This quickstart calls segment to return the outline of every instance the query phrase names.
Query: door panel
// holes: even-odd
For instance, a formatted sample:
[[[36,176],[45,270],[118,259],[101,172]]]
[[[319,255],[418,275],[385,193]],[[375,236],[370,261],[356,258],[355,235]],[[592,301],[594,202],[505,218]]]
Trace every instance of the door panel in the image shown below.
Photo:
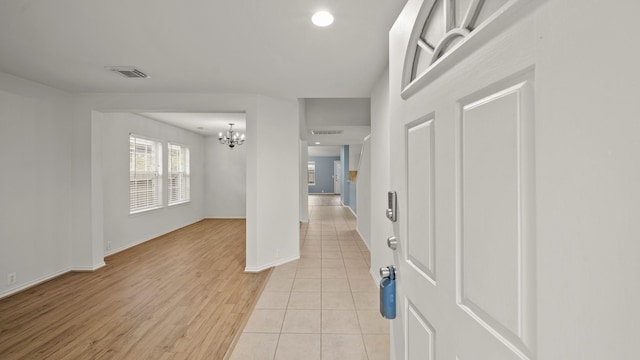
[[[459,102],[459,180],[460,186],[458,259],[458,302],[461,308],[490,333],[523,355],[530,354],[534,344],[535,317],[534,246],[534,200],[533,97],[533,72],[490,87]]]
[[[405,258],[408,264],[430,281],[435,284],[435,249],[433,229],[434,225],[433,210],[434,193],[433,144],[434,133],[433,126],[434,120],[431,116],[407,125],[406,135],[407,179],[407,222],[406,251]]]
[[[435,332],[432,326],[424,317],[417,308],[409,301],[406,302],[407,325],[406,332],[407,336],[406,347],[406,353],[409,359],[417,359],[432,360],[435,356]]]

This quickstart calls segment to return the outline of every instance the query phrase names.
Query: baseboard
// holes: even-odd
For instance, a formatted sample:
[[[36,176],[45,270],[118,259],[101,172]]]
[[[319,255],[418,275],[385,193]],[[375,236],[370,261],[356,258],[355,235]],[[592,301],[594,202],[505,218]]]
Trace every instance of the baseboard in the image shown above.
[[[93,272],[107,265],[106,264],[103,260],[102,262],[94,266],[76,266],[71,268],[70,271],[75,272]]]
[[[53,279],[69,272],[73,270],[70,269],[67,269],[49,274],[28,282],[17,287],[4,292],[0,294],[0,299],[2,299],[26,290],[35,286]]]
[[[129,249],[155,239],[159,237],[164,236],[181,229],[192,225],[204,220],[207,218],[202,218],[204,219],[197,220],[185,225],[180,226],[174,229],[160,234],[154,235],[150,238],[126,245],[122,247],[105,251],[103,257],[104,258],[111,256]],[[106,239],[105,242],[106,244]]]
[[[354,216],[357,220],[358,215],[357,217],[357,215],[354,211],[350,206],[346,206],[351,212]]]
[[[246,220],[246,217],[208,217],[206,218],[203,219],[210,220]]]
[[[369,244],[368,244],[366,239],[365,239],[357,228],[356,226],[356,231],[362,241],[365,245],[369,251],[370,253],[371,251]]]
[[[298,255],[294,256],[292,256],[288,258],[277,260],[273,262],[257,267],[245,267],[245,272],[252,273],[260,272],[269,269],[269,268],[285,264],[299,259],[301,257]]]
[[[56,272],[46,275],[34,280],[28,282],[16,288],[11,289],[3,293],[0,293],[0,299],[14,295],[20,292],[24,291],[48,281],[52,280],[67,273],[72,272],[93,272],[107,265],[104,261],[94,266],[75,266]]]
[[[115,249],[109,251],[105,251],[104,256],[104,258],[114,255],[127,250],[134,247],[157,238],[157,237],[165,235],[166,234],[160,234],[162,235],[155,236],[149,239],[144,240],[134,243],[125,245],[125,246]]]
[[[378,286],[379,286],[381,279],[378,272],[377,274],[372,267],[370,270],[370,274],[375,285]]]

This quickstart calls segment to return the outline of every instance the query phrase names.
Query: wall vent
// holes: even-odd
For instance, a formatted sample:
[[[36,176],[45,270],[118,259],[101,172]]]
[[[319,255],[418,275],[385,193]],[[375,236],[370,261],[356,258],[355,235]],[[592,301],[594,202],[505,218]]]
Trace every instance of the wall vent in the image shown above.
[[[106,69],[119,74],[127,78],[134,78],[145,79],[151,77],[146,74],[140,70],[134,67],[128,66],[115,66],[111,67],[106,67]]]
[[[342,134],[343,132],[343,130],[311,130],[311,134],[314,135],[335,135]]]

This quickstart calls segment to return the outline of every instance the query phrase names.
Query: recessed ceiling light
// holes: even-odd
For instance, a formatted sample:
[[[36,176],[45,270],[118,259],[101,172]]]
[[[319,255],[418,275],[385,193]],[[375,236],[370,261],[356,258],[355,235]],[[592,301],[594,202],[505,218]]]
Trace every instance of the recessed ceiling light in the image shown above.
[[[334,20],[334,18],[332,14],[326,11],[317,11],[312,17],[312,21],[315,25],[320,27],[324,27],[328,26],[332,24]]]
[[[322,143],[319,142],[315,142],[315,145],[319,145]]]

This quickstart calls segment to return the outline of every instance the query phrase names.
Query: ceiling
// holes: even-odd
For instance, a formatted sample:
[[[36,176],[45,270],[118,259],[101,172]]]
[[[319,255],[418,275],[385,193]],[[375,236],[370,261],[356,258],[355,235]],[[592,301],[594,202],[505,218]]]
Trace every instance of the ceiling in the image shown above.
[[[211,0],[170,1],[166,0],[120,0],[98,1],[74,0],[2,0],[0,4],[0,71],[48,85],[69,92],[206,92],[257,93],[271,96],[295,98],[322,97],[368,97],[375,82],[388,62],[388,31],[407,0],[235,0],[231,1]],[[127,79],[109,71],[105,66],[135,66],[152,77],[148,79]],[[311,14],[320,9],[330,10],[335,16],[334,25],[324,28],[315,27],[310,21]]]
[[[174,113],[164,112],[160,113],[148,112],[141,112],[136,114],[158,121],[160,121],[178,127],[206,136],[217,135],[221,132],[226,132],[229,128],[229,123],[234,123],[233,129],[241,133],[246,133],[246,113]]]
[[[371,130],[370,126],[371,120],[370,110],[371,106],[370,100],[367,96],[366,98],[311,98],[305,99],[304,105],[305,113],[306,133],[304,138],[310,146],[319,145],[331,145],[362,144],[365,137],[369,134]]]

